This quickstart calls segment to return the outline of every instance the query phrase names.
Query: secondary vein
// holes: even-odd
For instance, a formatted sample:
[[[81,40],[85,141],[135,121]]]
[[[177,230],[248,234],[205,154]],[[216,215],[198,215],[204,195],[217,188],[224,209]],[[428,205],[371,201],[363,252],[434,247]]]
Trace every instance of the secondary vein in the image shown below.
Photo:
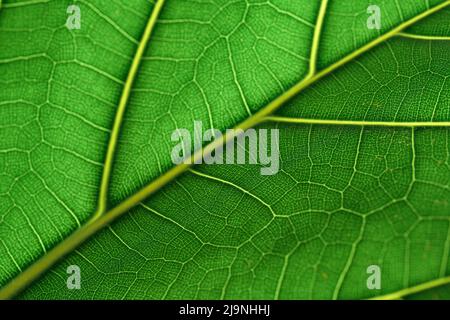
[[[326,14],[328,4],[328,0],[322,0],[317,20],[316,26],[314,30],[313,40],[312,42],[310,62],[309,69],[309,73],[307,77],[312,77],[316,72],[317,68],[318,52],[322,31],[323,26]]]
[[[450,284],[450,276],[436,279],[408,288],[404,289],[388,294],[375,297],[370,300],[398,300],[403,298],[407,296],[422,292],[438,287],[448,284]]]
[[[134,82],[136,78],[143,55],[148,44],[160,13],[166,0],[158,0],[155,5],[149,19],[144,32],[140,41],[129,71],[116,113],[106,154],[103,173],[100,187],[97,211],[94,214],[91,221],[96,219],[105,212],[107,207],[108,193],[113,163],[116,149],[117,149],[118,140],[124,116]]]
[[[297,124],[329,125],[354,126],[371,126],[394,127],[450,127],[450,122],[446,121],[438,122],[400,122],[378,121],[366,121],[364,120],[360,121],[348,120],[318,119],[296,118],[275,116],[265,117],[263,121],[272,122],[288,123]]]
[[[400,37],[415,39],[419,40],[438,41],[448,41],[450,40],[450,36],[440,36],[422,35],[404,32],[402,32],[397,35]]]

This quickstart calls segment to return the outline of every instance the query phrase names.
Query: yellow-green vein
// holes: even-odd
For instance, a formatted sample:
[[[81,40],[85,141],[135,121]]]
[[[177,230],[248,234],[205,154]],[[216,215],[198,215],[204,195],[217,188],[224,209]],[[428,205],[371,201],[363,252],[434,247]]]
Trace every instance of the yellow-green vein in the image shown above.
[[[109,184],[110,180],[113,163],[121,127],[126,109],[134,82],[136,78],[142,58],[151,36],[158,17],[164,5],[165,0],[158,0],[155,5],[151,14],[132,62],[122,93],[116,113],[107,149],[103,172],[100,188],[98,202],[98,208],[91,220],[92,221],[96,219],[106,211],[107,205]]]
[[[397,291],[392,293],[371,298],[371,300],[397,300],[402,299],[407,296],[426,291],[435,288],[448,284],[450,284],[450,276],[448,276],[423,283],[415,286]]]

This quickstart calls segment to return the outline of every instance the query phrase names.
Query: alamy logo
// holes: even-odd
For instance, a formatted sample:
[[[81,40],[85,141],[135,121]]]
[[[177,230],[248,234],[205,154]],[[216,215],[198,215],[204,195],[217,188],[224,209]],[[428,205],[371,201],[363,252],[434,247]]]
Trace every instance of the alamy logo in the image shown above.
[[[69,14],[69,18],[68,16],[66,23],[66,27],[70,30],[79,29],[81,29],[81,11],[79,6],[75,5],[70,5],[67,9],[67,14]]]
[[[368,289],[371,290],[377,290],[381,289],[381,268],[377,265],[369,265],[367,269],[367,274],[371,275],[367,278],[366,284]]]
[[[377,30],[381,29],[381,9],[379,6],[375,5],[370,5],[367,9],[367,13],[370,14],[369,18],[367,20],[367,28],[370,29],[377,29]]]
[[[77,289],[77,290],[81,289],[81,271],[79,266],[75,265],[70,265],[67,269],[66,271],[69,276],[68,277],[66,283],[68,289],[71,290]]]
[[[225,145],[221,145],[209,152],[204,152],[202,157],[195,160],[194,164],[258,164],[264,167],[260,171],[262,175],[273,175],[279,172],[279,129],[252,129],[244,130],[227,129],[225,135],[235,137]],[[203,132],[203,126],[201,121],[194,121],[194,127],[193,138],[189,129],[177,129],[171,134],[171,142],[178,142],[172,150],[171,159],[174,164],[191,164],[192,151],[201,149],[203,145],[216,139],[221,138],[222,134],[218,129],[209,129]]]

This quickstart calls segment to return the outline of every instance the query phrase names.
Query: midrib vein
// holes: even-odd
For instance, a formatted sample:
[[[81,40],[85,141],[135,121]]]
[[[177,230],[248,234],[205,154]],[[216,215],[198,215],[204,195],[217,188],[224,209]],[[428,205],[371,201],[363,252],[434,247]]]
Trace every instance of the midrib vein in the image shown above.
[[[313,38],[311,48],[310,60],[308,76],[307,74],[306,78],[313,77],[316,73],[317,69],[318,53],[322,30],[325,19],[327,9],[328,5],[328,0],[322,0],[317,19],[316,26],[314,30]]]
[[[92,217],[91,222],[97,219],[100,215],[104,214],[107,208],[108,193],[115,153],[117,147],[120,131],[123,121],[124,116],[134,82],[136,78],[145,50],[146,49],[160,13],[164,5],[165,0],[158,0],[154,6],[147,24],[138,46],[127,77],[116,112],[109,142],[106,153],[98,200],[98,205],[97,210]]]
[[[51,267],[60,259],[70,253],[86,240],[119,217],[162,188],[189,169],[192,165],[183,163],[174,167],[104,214],[96,214],[94,219],[82,226],[42,257],[0,289],[0,299],[10,299],[19,293]],[[263,122],[270,115],[303,90],[324,77],[367,51],[393,37],[408,27],[450,5],[449,0],[426,11],[405,22],[378,38],[372,41],[319,72],[309,70],[308,75],[301,81],[282,94],[259,111],[235,127],[235,129],[247,130]],[[310,68],[315,68],[318,50],[321,30],[325,16],[327,0],[322,0],[314,34],[311,52]],[[196,152],[191,157],[192,163],[201,158],[204,152],[209,152],[235,138],[235,134],[226,134]],[[108,155],[110,152],[109,172],[110,172],[124,111],[126,107],[126,102],[122,107],[122,114],[116,116],[115,124],[117,134],[110,136],[115,138],[108,148]],[[107,185],[102,181],[102,187],[103,197],[99,196],[101,201],[107,198]],[[160,10],[164,1],[158,0],[154,10]],[[105,180],[109,182],[110,176],[105,174]],[[103,212],[106,211],[106,201],[103,205]],[[153,24],[158,19],[155,15]],[[155,13],[153,11],[151,19]]]

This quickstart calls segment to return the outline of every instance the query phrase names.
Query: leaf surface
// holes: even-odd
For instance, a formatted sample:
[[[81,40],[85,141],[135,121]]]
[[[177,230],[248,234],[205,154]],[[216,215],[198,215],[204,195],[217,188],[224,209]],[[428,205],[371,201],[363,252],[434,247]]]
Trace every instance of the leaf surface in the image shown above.
[[[192,128],[194,119],[223,131],[253,116],[298,82],[344,61],[349,63],[322,75],[258,128],[280,128],[281,171],[277,176],[263,177],[256,165],[196,166],[88,241],[26,292],[23,298],[364,298],[392,292],[448,275],[449,211],[448,131],[442,123],[449,120],[449,42],[444,39],[420,39],[390,34],[398,26],[411,20],[412,28],[400,31],[413,35],[448,38],[448,8],[416,24],[414,20],[444,1],[387,1],[382,3],[384,24],[380,31],[365,29],[368,1],[330,2],[321,17],[321,2],[301,1],[287,5],[285,1],[214,2],[166,1],[132,86],[117,144],[106,205],[112,208],[172,168],[170,134],[177,128]],[[127,2],[80,1],[84,28],[70,32],[64,28],[66,1],[12,2],[7,1],[0,13],[0,43],[16,43],[0,51],[1,80],[8,89],[3,93],[0,156],[3,219],[0,225],[2,273],[0,278],[4,284],[87,220],[96,209],[109,138],[118,104],[142,33],[149,20],[151,5],[145,1]],[[83,290],[68,291],[65,286],[66,268],[74,263],[83,269]],[[380,265],[383,271],[383,290],[371,291],[365,286],[367,265]],[[381,44],[373,48],[367,45],[385,35]],[[32,33],[36,43],[32,46],[25,42]],[[366,54],[345,59],[360,50]],[[36,20],[23,18],[35,14]]]

